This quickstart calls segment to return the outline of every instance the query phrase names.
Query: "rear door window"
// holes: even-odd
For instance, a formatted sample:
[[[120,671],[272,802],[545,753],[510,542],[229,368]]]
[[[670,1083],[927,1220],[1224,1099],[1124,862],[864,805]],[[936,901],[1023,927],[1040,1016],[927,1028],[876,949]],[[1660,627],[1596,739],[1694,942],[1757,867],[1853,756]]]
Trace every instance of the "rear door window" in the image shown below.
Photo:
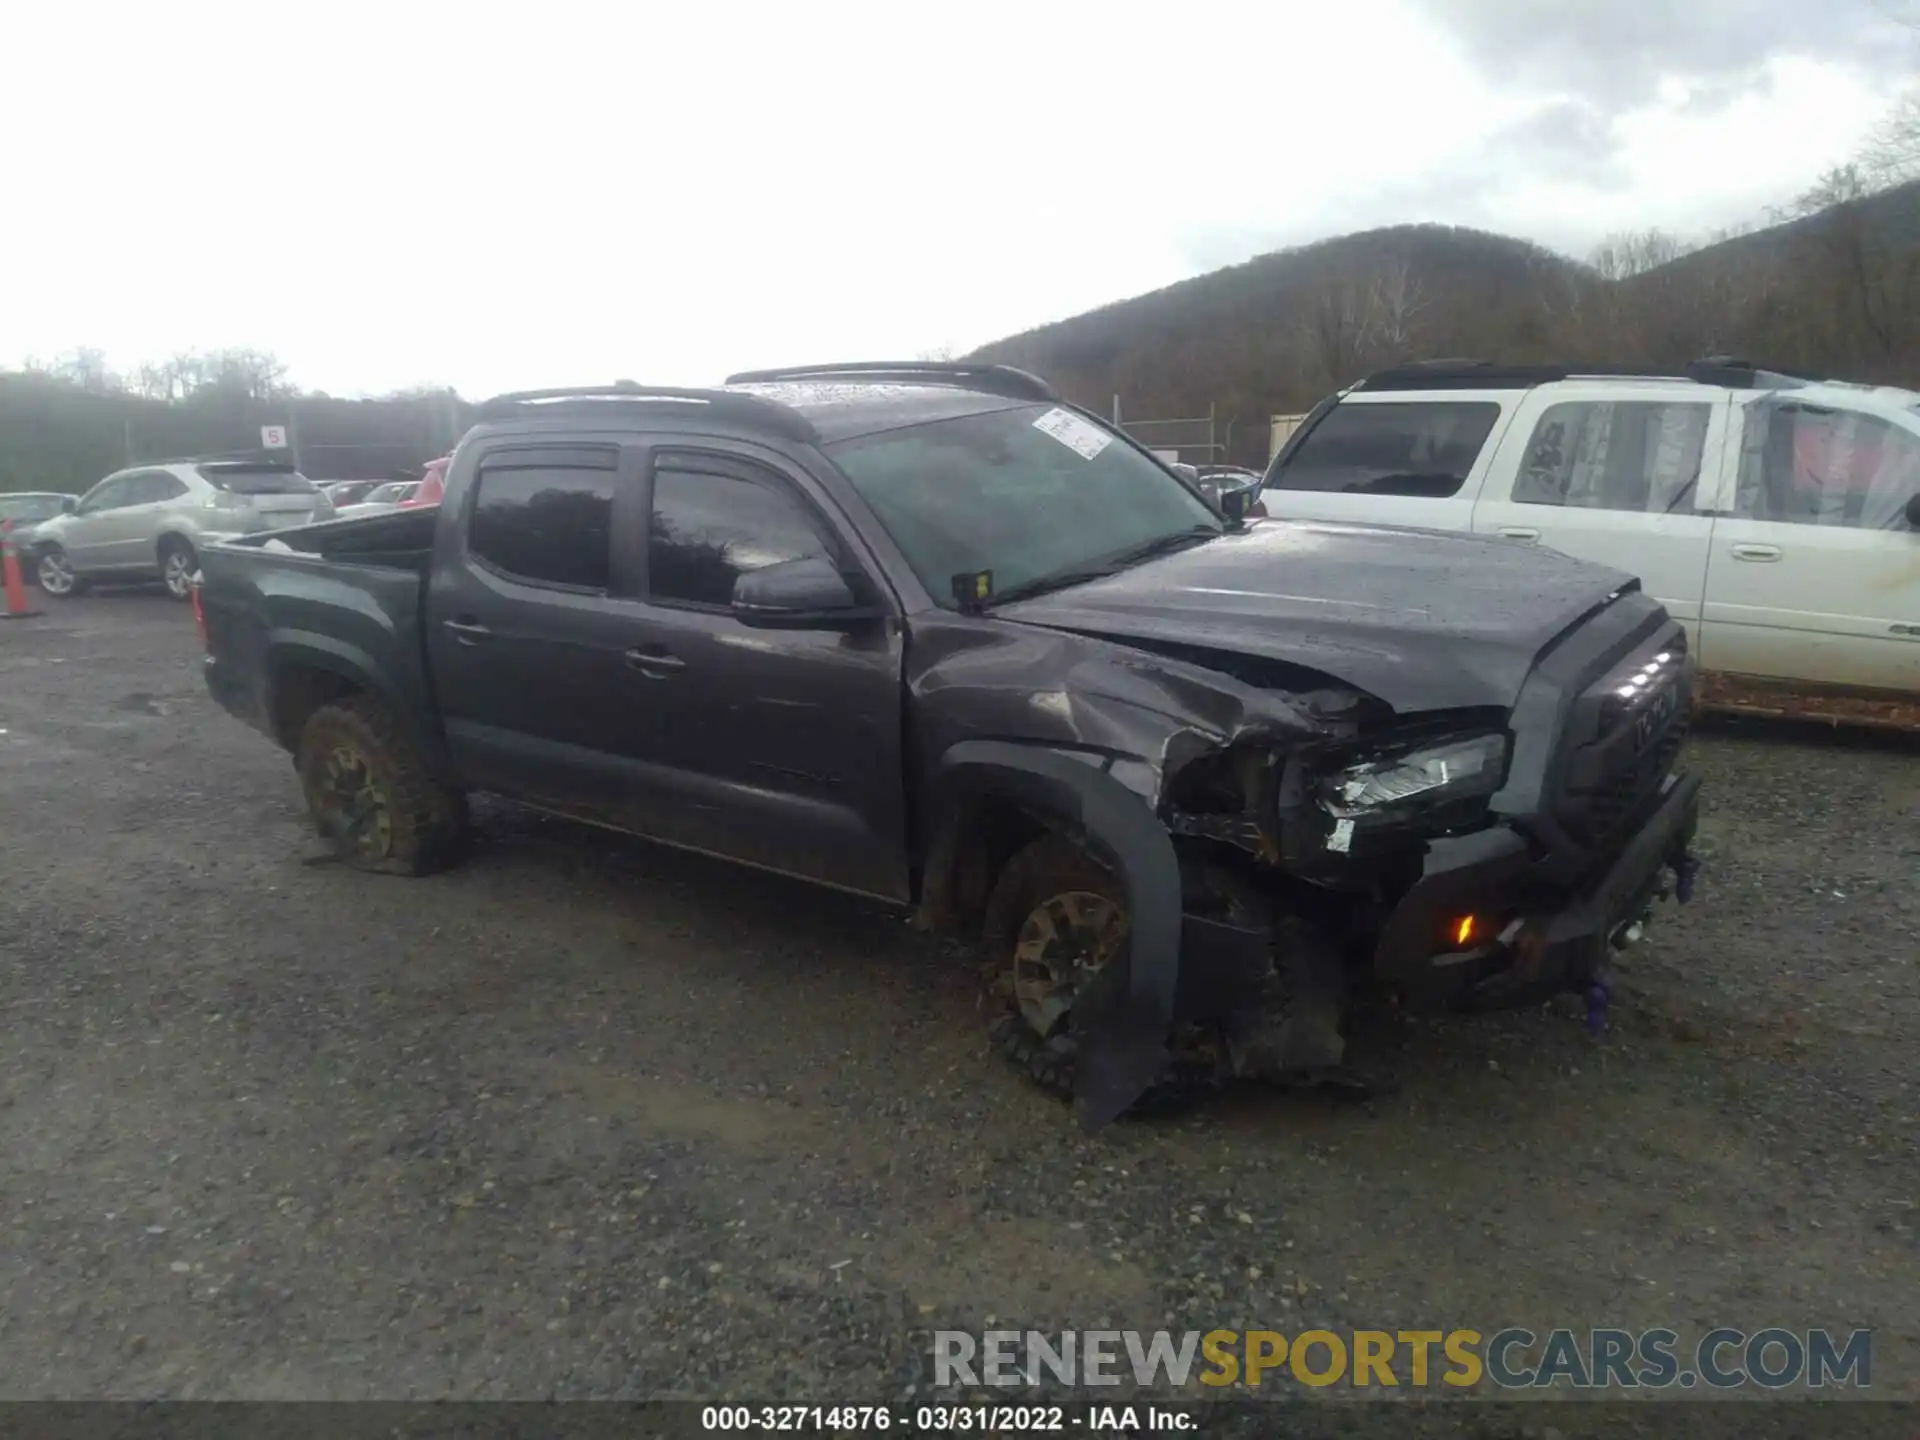
[[[160,503],[183,494],[187,487],[174,476],[164,471],[148,471],[129,476],[124,483],[127,488],[123,504],[138,505]]]
[[[617,451],[593,447],[571,447],[551,451],[503,452],[481,464],[467,534],[468,553],[488,568],[508,578],[539,585],[603,594],[610,586],[612,515],[617,476]]]
[[[1920,493],[1920,438],[1873,415],[1801,404],[1761,402],[1750,407],[1743,439],[1733,513],[1741,518],[1796,524],[1871,529],[1907,529],[1906,503]]]
[[[1516,503],[1655,513],[1693,508],[1712,409],[1710,402],[1578,401],[1551,405],[1542,413],[1524,453],[1511,498]]]
[[[1465,482],[1501,411],[1493,401],[1451,401],[1434,403],[1342,403],[1317,423],[1269,484],[1278,489],[1445,498],[1455,495]]]

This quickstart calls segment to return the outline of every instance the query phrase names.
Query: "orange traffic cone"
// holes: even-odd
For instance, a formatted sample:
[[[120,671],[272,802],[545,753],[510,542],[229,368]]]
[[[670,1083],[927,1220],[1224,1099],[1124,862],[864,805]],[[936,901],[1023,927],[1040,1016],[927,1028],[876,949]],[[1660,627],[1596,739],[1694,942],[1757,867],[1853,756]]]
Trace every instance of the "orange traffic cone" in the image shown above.
[[[4,573],[4,586],[6,602],[5,619],[31,618],[42,612],[29,608],[12,537],[13,520],[0,521],[0,568]]]

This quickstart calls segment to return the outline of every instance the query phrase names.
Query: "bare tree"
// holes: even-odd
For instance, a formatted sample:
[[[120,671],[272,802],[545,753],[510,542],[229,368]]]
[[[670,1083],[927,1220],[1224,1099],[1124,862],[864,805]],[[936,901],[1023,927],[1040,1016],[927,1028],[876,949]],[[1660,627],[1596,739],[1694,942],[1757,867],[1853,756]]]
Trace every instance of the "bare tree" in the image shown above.
[[[1920,87],[1905,94],[1874,130],[1862,155],[1861,165],[1868,183],[1874,190],[1888,188],[1920,177]]]
[[[1787,213],[1793,216],[1812,216],[1860,201],[1872,193],[1874,188],[1867,173],[1858,162],[1831,166],[1816,179],[1811,186],[1792,201]]]
[[[1833,166],[1794,202],[1793,210],[1808,221],[1803,247],[1806,287],[1826,298],[1813,313],[1817,327],[1825,333],[1821,343],[1833,361],[1842,366],[1877,370],[1897,353],[1914,324],[1920,303],[1920,253],[1887,232],[1866,203],[1875,190],[1867,172],[1859,163]]]
[[[173,373],[165,361],[141,361],[134,370],[131,380],[132,391],[143,398],[163,401],[175,398],[173,392]]]
[[[1688,252],[1691,247],[1680,238],[1658,228],[1651,228],[1643,231],[1620,232],[1606,237],[1590,256],[1590,264],[1606,280],[1621,280],[1659,268],[1672,262]]]
[[[1397,359],[1406,358],[1415,348],[1419,323],[1428,303],[1424,287],[1407,256],[1403,254],[1391,258],[1373,279],[1368,299],[1368,328],[1377,343]]]
[[[1310,301],[1300,321],[1300,350],[1311,377],[1328,386],[1343,386],[1355,380],[1373,343],[1371,297],[1364,288],[1350,280],[1329,280]]]
[[[123,379],[109,368],[104,352],[95,347],[80,347],[57,358],[48,371],[51,375],[90,393],[110,393],[124,388]]]

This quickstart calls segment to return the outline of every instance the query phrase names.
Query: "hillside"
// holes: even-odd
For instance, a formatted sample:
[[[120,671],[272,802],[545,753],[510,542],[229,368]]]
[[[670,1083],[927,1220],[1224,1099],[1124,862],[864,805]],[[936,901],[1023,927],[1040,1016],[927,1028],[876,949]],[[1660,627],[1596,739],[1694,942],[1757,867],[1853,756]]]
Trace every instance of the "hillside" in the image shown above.
[[[1650,365],[1678,364],[1709,353],[1739,353],[1783,367],[1878,380],[1920,380],[1920,182],[1710,246],[1619,279],[1521,240],[1474,230],[1425,225],[1372,230],[1265,256],[982,347],[974,356],[1044,373],[1077,401],[1106,412],[1117,394],[1129,421],[1216,413],[1216,436],[1242,464],[1265,460],[1268,416],[1307,408],[1328,391],[1395,361],[1441,356]]]

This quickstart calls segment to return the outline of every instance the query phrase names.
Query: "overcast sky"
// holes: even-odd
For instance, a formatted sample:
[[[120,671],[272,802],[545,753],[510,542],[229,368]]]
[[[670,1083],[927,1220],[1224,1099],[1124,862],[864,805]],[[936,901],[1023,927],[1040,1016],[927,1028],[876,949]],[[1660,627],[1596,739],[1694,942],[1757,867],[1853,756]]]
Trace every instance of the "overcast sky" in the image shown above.
[[[1690,232],[1754,217],[1853,149],[1920,59],[1920,31],[1898,23],[1907,0],[1549,0],[1353,0],[1078,4],[1078,0],[707,3],[205,3],[55,5],[0,3],[0,107],[8,140],[0,181],[0,364],[96,344],[119,366],[185,349],[247,344],[277,351],[301,384],[351,394],[437,381],[469,393],[627,376],[657,383],[709,383],[733,367],[957,350],[1283,246],[1378,224],[1440,220],[1514,233],[1581,255],[1606,231],[1655,225]]]

